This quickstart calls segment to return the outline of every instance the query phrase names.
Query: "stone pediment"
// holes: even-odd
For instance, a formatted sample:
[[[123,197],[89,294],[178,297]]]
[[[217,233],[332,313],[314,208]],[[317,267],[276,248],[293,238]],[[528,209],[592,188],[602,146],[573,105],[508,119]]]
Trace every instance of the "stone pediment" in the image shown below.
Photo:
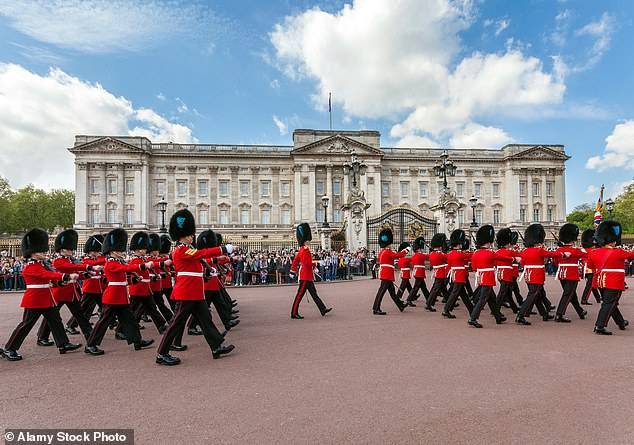
[[[302,146],[291,151],[291,155],[327,155],[331,154],[336,155],[349,155],[354,151],[357,155],[384,156],[383,151],[345,136],[337,134]]]
[[[82,137],[78,136],[74,147],[68,149],[71,153],[94,152],[107,152],[130,153],[148,153],[151,146],[150,141],[145,138],[133,137],[126,137],[118,138],[109,136],[92,138],[88,137]],[[85,143],[80,138],[86,139]]]
[[[532,160],[566,160],[571,158],[567,155],[566,154],[543,145],[537,145],[509,156],[508,159],[521,160],[521,159]]]

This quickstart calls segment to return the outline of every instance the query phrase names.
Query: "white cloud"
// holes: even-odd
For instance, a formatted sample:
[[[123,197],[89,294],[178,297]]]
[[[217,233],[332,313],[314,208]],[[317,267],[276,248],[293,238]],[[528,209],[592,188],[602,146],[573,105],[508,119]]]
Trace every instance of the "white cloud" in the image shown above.
[[[575,36],[588,36],[594,39],[593,46],[587,51],[587,59],[584,64],[576,68],[576,71],[581,71],[592,68],[598,63],[609,48],[615,27],[615,19],[605,11],[599,20],[587,24],[575,32]]]
[[[280,135],[284,135],[288,134],[288,124],[283,121],[275,115],[272,116],[274,122],[280,133]]]
[[[473,20],[472,1],[444,0],[356,0],[350,5],[345,5],[338,13],[328,13],[316,8],[288,17],[274,27],[270,37],[275,52],[273,61],[290,79],[310,79],[317,82],[312,102],[317,109],[324,109],[328,91],[337,91],[333,99],[342,107],[344,114],[357,118],[396,118],[404,113],[410,113],[403,121],[393,126],[390,132],[392,137],[423,136],[436,138],[449,135],[482,117],[494,114],[505,115],[561,102],[565,91],[564,79],[557,73],[546,71],[540,59],[527,56],[519,49],[508,48],[505,52],[494,54],[475,53],[462,56],[459,33],[469,27]]]
[[[450,146],[457,148],[498,148],[506,144],[513,142],[513,139],[502,129],[489,126],[485,126],[473,123],[469,123],[461,130],[454,133],[450,141]]]
[[[175,100],[176,101],[178,105],[177,107],[177,111],[182,114],[183,113],[187,113],[189,110],[188,106],[185,104],[183,100],[178,97],[176,97]]]
[[[10,21],[10,25],[19,31],[37,40],[58,46],[93,53],[138,50],[155,44],[164,39],[187,35],[197,35],[205,41],[211,39],[211,35],[217,24],[212,13],[204,4],[192,2],[165,2],[157,0],[138,0],[134,1],[120,0],[101,1],[97,0],[36,0],[30,1],[0,0],[0,16],[6,16]]]
[[[270,81],[270,87],[275,90],[279,90],[280,88],[280,83],[278,79],[274,79]]]
[[[441,145],[436,141],[430,138],[425,136],[413,135],[410,134],[400,139],[395,145],[396,147],[405,148],[437,148]]]
[[[166,101],[167,98],[166,97],[163,93],[159,92],[156,96],[157,99],[161,101]]]
[[[74,188],[74,171],[73,156],[65,149],[72,146],[75,134],[116,135],[133,135],[146,136],[157,142],[170,141],[185,143],[197,141],[188,127],[170,122],[150,109],[136,108],[126,98],[114,95],[97,83],[90,83],[69,75],[59,69],[51,69],[46,75],[40,75],[15,64],[0,64],[0,155],[1,175],[6,176],[15,188],[30,183],[46,188],[61,187]]]
[[[510,19],[502,19],[497,22],[496,25],[495,35],[498,36],[502,32],[509,27],[510,23]]]
[[[563,47],[566,43],[570,26],[571,10],[565,9],[557,14],[555,18],[555,24],[554,28],[549,37],[549,38],[556,46]]]
[[[622,167],[630,170],[634,170],[634,120],[628,120],[624,122],[616,125],[612,133],[605,139],[606,146],[603,154],[589,158],[586,164],[586,168],[603,171],[609,168],[615,168]]]

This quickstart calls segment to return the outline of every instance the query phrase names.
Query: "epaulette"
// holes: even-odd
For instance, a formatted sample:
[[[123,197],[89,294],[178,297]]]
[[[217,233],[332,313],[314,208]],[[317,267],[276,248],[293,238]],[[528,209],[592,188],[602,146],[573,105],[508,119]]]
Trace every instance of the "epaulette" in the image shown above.
[[[197,253],[197,249],[190,247],[185,253],[186,255],[193,256]]]

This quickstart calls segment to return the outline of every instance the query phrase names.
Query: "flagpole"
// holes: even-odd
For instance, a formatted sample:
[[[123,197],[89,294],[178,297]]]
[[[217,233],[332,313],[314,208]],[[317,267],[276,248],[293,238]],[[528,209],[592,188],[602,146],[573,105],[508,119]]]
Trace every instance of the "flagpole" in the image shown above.
[[[328,111],[329,109],[329,127],[331,131],[332,129],[332,113],[331,96],[331,92],[329,92]]]

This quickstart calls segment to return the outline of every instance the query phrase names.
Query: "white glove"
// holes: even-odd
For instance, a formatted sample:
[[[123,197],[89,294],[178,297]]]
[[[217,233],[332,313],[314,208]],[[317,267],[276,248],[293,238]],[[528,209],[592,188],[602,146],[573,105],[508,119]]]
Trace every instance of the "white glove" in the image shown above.
[[[231,254],[234,250],[234,246],[231,244],[226,244],[225,247],[226,252],[229,254]]]
[[[412,247],[410,246],[409,245],[406,249],[409,254],[412,250]]]

